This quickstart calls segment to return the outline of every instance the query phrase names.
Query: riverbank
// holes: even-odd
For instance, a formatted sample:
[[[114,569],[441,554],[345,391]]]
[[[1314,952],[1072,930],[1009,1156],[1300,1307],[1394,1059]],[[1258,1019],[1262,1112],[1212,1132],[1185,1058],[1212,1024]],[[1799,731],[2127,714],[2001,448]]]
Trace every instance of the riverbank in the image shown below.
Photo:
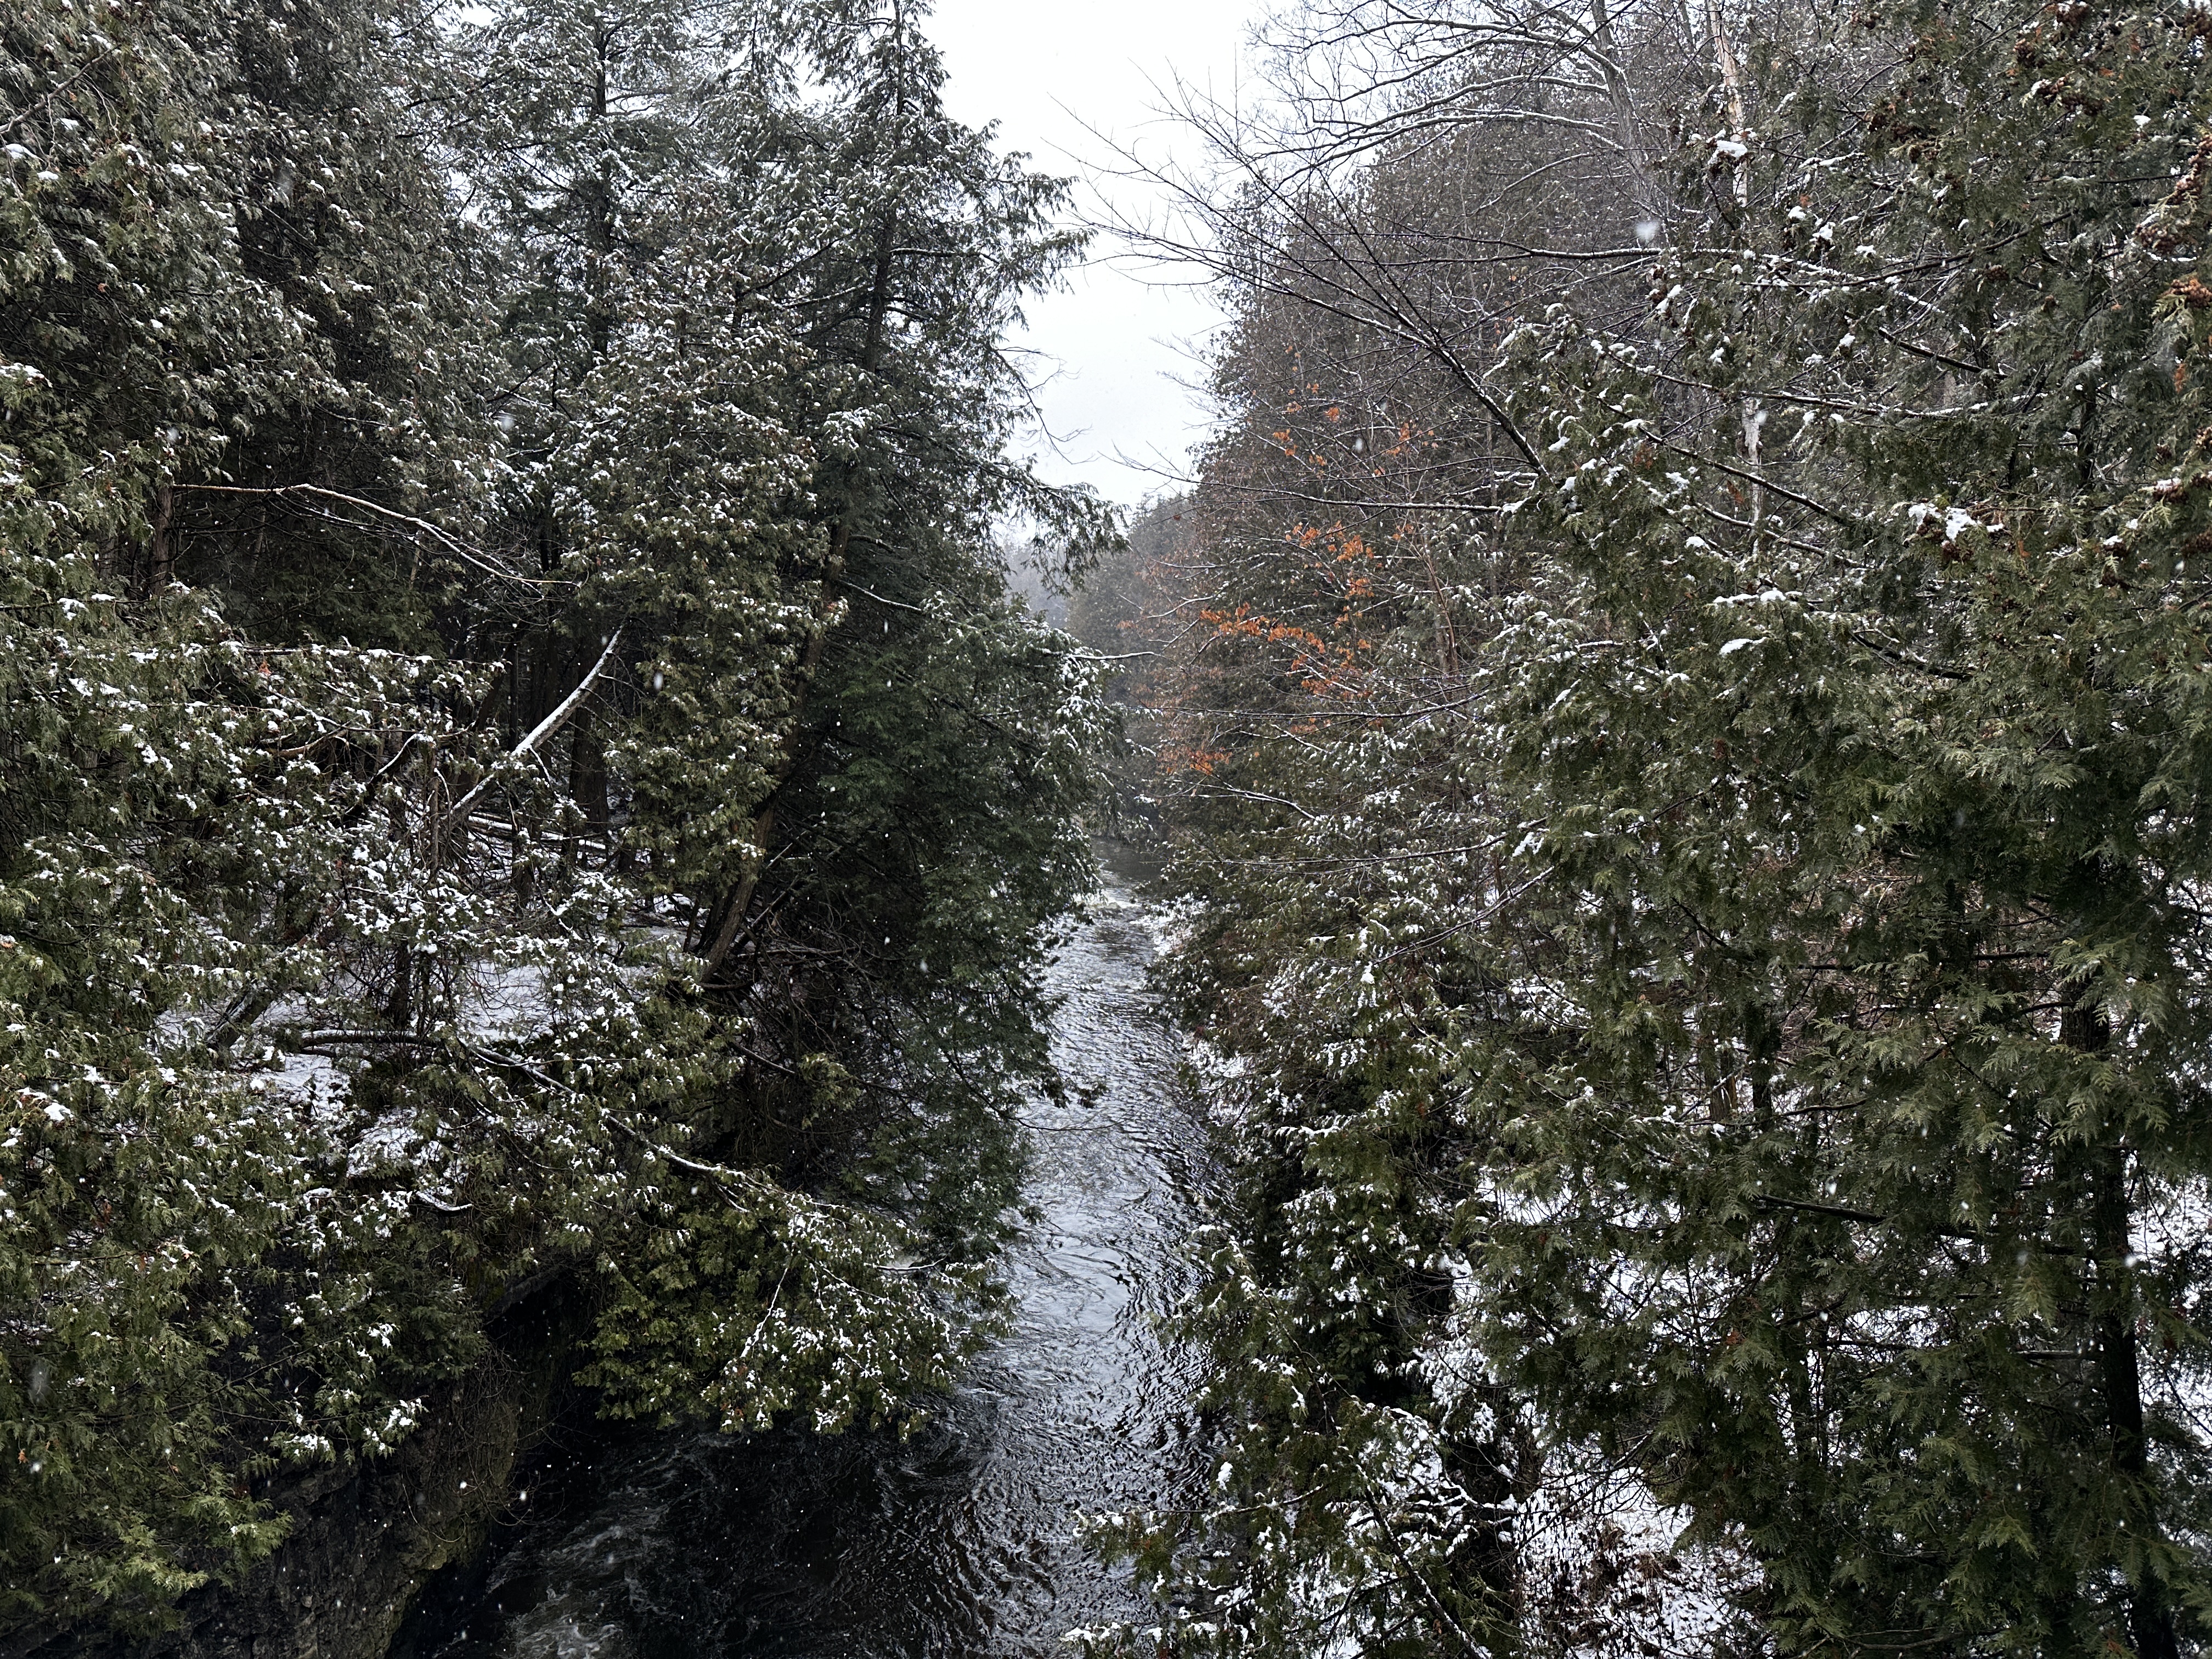
[[[1036,1151],[1023,1194],[1030,1224],[1004,1258],[1014,1323],[929,1419],[910,1433],[726,1435],[693,1428],[657,1432],[600,1423],[568,1379],[580,1330],[556,1280],[501,1316],[488,1361],[449,1389],[390,1457],[352,1471],[315,1470],[276,1496],[294,1517],[291,1538],[238,1587],[186,1597],[179,1630],[148,1642],[77,1633],[13,1649],[10,1659],[629,1659],[664,1652],[1023,1658],[1055,1651],[1069,1627],[1148,1614],[1126,1575],[1097,1561],[1074,1536],[1077,1512],[1158,1504],[1203,1472],[1204,1451],[1190,1408],[1195,1357],[1164,1339],[1156,1323],[1190,1282],[1180,1246],[1206,1205],[1214,1176],[1205,1127],[1183,1091],[1178,1046],[1149,985],[1154,913],[1135,890],[1145,868],[1124,856],[1050,966],[1060,1097],[1031,1099],[1023,1121]]]
[[[404,1651],[404,1636],[425,1589],[468,1570],[512,1512],[518,1471],[531,1468],[556,1425],[575,1414],[576,1392],[566,1379],[584,1326],[556,1281],[495,1322],[489,1353],[471,1372],[428,1399],[421,1425],[386,1457],[364,1466],[325,1466],[289,1477],[268,1496],[290,1519],[286,1542],[238,1584],[191,1592],[179,1603],[177,1626],[155,1638],[128,1638],[98,1629],[34,1634],[0,1650],[5,1659],[382,1659]]]
[[[1164,1340],[1154,1322],[1188,1285],[1180,1249],[1214,1179],[1204,1126],[1182,1090],[1179,1048],[1148,984],[1152,915],[1126,872],[1110,880],[1052,966],[1055,1058],[1067,1085],[1063,1099],[1032,1101],[1025,1121],[1036,1150],[1024,1196],[1034,1218],[1005,1260],[1015,1323],[930,1420],[909,1437],[857,1433],[826,1439],[790,1431],[741,1438],[692,1430],[549,1441],[525,1467],[538,1486],[507,1510],[480,1559],[443,1575],[392,1650],[395,1659],[535,1659],[550,1654],[618,1659],[663,1651],[778,1655],[1021,1656],[1055,1652],[1067,1628],[1149,1614],[1125,1575],[1095,1560],[1073,1536],[1076,1511],[1156,1504],[1200,1474],[1205,1454],[1188,1410],[1194,1357]]]

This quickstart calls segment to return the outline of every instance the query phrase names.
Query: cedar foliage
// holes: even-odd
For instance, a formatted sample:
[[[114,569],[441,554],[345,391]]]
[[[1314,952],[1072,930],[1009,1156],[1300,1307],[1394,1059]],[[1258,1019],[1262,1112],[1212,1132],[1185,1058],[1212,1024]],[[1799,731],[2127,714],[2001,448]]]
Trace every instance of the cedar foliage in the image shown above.
[[[2207,879],[2206,572],[2212,500],[2204,352],[2212,326],[2212,83],[2201,6],[1974,3],[1563,12],[1443,5],[1324,8],[1288,59],[1292,114],[1271,149],[1224,149],[1243,185],[1213,207],[1212,248],[1242,307],[1216,374],[1228,421],[1200,479],[1200,574],[1186,583],[1172,786],[1184,928],[1170,969],[1206,1044],[1239,1187],[1189,1320],[1222,1362],[1213,1393],[1230,1428],[1214,1492],[1184,1512],[1101,1518],[1100,1534],[1183,1596],[1177,1641],[1214,1652],[1727,1651],[2179,1655],[2212,1637],[2206,1484]]]
[[[987,532],[1018,507],[1079,556],[1113,533],[1096,502],[1042,488],[1001,453],[1021,390],[995,342],[1074,245],[1051,221],[1059,190],[946,118],[916,18],[826,1],[582,7],[552,0],[451,11],[392,0],[33,0],[0,20],[0,1632],[95,1620],[155,1630],[183,1590],[240,1572],[281,1541],[277,1482],[305,1462],[372,1458],[408,1433],[433,1385],[478,1363],[493,1314],[526,1295],[574,1295],[597,1315],[583,1374],[610,1413],[834,1429],[905,1416],[992,1328],[991,1250],[1006,1232],[1022,1155],[1013,1104],[1046,1077],[1037,968],[1051,926],[1088,878],[1079,826],[1105,719],[1087,670],[1009,596]]]

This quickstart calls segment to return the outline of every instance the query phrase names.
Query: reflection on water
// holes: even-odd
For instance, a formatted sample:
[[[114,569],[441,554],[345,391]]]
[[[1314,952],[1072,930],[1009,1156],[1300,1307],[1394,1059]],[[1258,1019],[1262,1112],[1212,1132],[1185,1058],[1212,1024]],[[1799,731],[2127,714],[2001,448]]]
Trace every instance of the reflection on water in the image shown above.
[[[1109,887],[1053,970],[1066,1002],[1056,1024],[1056,1055],[1070,1086],[1066,1103],[1032,1105],[1036,1157],[1025,1196],[1043,1215],[1007,1260],[1017,1323],[930,1423],[903,1443],[885,1435],[731,1437],[684,1431],[631,1443],[587,1477],[586,1495],[503,1555],[441,1659],[648,1659],[735,1655],[797,1659],[957,1659],[1054,1654],[1067,1628],[1146,1612],[1126,1577],[1094,1562],[1072,1537],[1073,1511],[1164,1502],[1190,1477],[1200,1452],[1188,1406],[1191,1358],[1164,1345],[1150,1322],[1187,1285],[1181,1249],[1209,1175],[1202,1129],[1176,1083],[1175,1046],[1146,985],[1147,912],[1121,887]]]

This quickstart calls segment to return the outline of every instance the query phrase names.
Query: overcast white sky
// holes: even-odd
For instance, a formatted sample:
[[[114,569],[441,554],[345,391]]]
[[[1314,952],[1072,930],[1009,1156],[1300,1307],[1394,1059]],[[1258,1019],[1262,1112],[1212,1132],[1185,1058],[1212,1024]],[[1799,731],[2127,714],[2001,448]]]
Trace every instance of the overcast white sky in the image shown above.
[[[999,124],[1001,148],[1028,151],[1041,171],[1090,175],[1112,158],[1085,126],[1145,154],[1187,153],[1187,143],[1155,112],[1174,78],[1231,97],[1258,0],[938,0],[927,31],[945,54],[950,112],[969,125]],[[1042,402],[1054,443],[1038,442],[1039,471],[1052,482],[1090,482],[1109,498],[1127,505],[1165,483],[1160,470],[1179,470],[1204,422],[1204,410],[1170,376],[1193,377],[1188,349],[1218,323],[1218,314],[1201,290],[1164,285],[1164,275],[1115,262],[1093,264],[1073,276],[1069,290],[1032,301],[1025,346],[1043,356]],[[1142,215],[1140,187],[1101,177],[1094,184]],[[1102,239],[1093,254],[1114,252]]]

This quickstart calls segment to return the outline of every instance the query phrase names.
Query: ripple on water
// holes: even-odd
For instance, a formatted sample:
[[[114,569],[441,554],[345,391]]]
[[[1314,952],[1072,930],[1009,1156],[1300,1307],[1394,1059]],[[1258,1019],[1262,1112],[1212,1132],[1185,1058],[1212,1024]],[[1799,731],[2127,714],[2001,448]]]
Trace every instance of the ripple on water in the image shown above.
[[[1164,1502],[1195,1474],[1200,1450],[1189,1412],[1193,1358],[1164,1345],[1152,1322],[1189,1282],[1181,1251],[1211,1177],[1203,1128],[1178,1082],[1176,1047],[1146,984],[1155,914],[1125,888],[1110,884],[1055,962],[1050,983],[1066,1000],[1054,1029],[1054,1054],[1070,1085],[1065,1103],[1034,1102],[1030,1119],[1037,1152],[1024,1196],[1043,1216],[1007,1257],[1016,1324],[931,1420],[903,1442],[893,1435],[726,1437],[685,1430],[638,1440],[604,1466],[562,1521],[528,1531],[497,1563],[463,1631],[437,1650],[439,1659],[665,1659],[725,1654],[792,1659],[1006,1659],[1059,1653],[1069,1627],[1148,1613],[1126,1577],[1094,1561],[1073,1539],[1074,1511]]]

